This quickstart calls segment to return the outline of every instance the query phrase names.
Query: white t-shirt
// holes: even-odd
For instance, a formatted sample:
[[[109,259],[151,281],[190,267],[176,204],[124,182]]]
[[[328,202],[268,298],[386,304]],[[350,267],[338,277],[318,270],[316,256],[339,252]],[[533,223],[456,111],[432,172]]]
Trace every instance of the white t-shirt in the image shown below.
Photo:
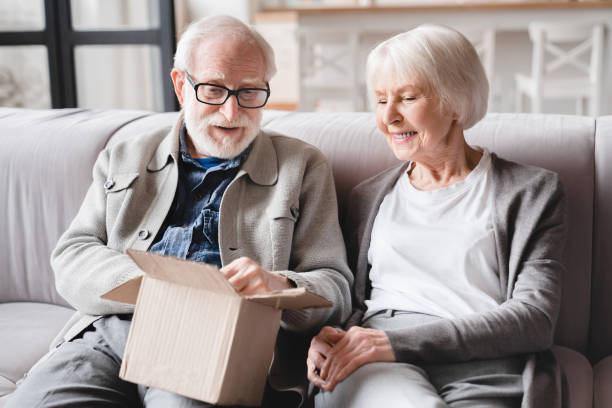
[[[368,260],[371,266],[370,277],[372,284],[371,300],[366,300],[366,317],[380,310],[391,309],[423,313],[448,318],[458,317],[491,309],[503,301],[500,285],[491,209],[493,201],[490,170],[491,160],[489,153],[485,148],[480,162],[464,180],[447,187],[432,191],[420,191],[413,187],[407,174],[403,175],[383,201],[374,222]]]

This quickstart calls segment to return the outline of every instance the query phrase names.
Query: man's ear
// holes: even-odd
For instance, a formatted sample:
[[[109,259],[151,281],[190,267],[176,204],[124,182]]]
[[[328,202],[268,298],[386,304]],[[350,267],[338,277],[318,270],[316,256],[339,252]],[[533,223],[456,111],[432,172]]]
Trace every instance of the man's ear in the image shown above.
[[[183,88],[185,81],[185,73],[175,68],[173,68],[170,74],[174,86],[174,90],[180,105],[182,106],[184,102],[183,93]]]

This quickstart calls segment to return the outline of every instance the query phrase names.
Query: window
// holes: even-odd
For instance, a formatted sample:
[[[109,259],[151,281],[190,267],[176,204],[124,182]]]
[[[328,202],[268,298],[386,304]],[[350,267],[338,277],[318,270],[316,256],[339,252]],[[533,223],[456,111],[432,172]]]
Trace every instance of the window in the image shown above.
[[[178,108],[169,74],[175,49],[174,10],[172,0],[35,0],[0,0],[0,25],[4,31],[0,32],[0,104],[14,106],[49,107],[49,103],[54,108],[87,107],[106,108],[110,107],[174,111]],[[46,59],[46,67],[41,67]]]

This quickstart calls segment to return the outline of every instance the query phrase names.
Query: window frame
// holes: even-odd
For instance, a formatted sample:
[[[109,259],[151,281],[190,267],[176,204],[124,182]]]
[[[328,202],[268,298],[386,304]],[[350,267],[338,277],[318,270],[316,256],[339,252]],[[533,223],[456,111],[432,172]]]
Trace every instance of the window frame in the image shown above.
[[[174,10],[174,0],[150,0],[158,5],[159,28],[155,28],[143,30],[74,30],[72,23],[71,0],[44,0],[45,18],[45,29],[38,31],[16,31],[0,32],[0,46],[13,46],[44,45],[47,49],[52,108],[77,108],[76,82],[74,52],[76,46],[85,45],[149,45],[158,46],[160,50],[161,73],[169,73],[173,67],[173,56],[176,48]],[[178,111],[178,106],[172,83],[162,74],[163,106],[165,111]]]

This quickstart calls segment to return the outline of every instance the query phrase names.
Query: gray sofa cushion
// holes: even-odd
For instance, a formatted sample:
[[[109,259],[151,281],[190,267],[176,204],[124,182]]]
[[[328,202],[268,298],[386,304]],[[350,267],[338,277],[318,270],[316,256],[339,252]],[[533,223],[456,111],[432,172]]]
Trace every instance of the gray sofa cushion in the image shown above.
[[[23,301],[34,301],[68,305],[56,292],[49,260],[50,253],[58,239],[74,217],[91,182],[91,172],[95,159],[114,131],[133,120],[151,114],[150,112],[66,109],[60,110],[31,110],[0,108],[0,120],[2,124],[0,158],[0,190],[11,199],[0,199],[0,216],[3,232],[0,236],[0,302]]]
[[[589,361],[581,354],[571,349],[561,346],[553,346],[553,351],[561,367],[563,375],[562,382],[563,403],[565,407],[592,407],[593,401],[593,371]]]
[[[610,386],[612,383],[612,356],[608,356],[595,365],[593,369],[594,379],[594,408],[607,408],[612,407],[612,387]]]
[[[74,311],[66,307],[42,303],[16,302],[14,303],[0,303],[0,396],[12,391],[14,385],[34,363],[48,351],[51,339],[56,335],[67,321]]]

